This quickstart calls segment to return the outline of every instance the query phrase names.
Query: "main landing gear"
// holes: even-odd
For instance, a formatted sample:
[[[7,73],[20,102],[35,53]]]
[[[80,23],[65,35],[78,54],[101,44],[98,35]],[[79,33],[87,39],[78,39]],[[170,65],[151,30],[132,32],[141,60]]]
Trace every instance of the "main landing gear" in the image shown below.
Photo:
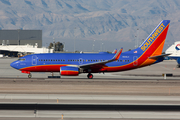
[[[93,74],[90,73],[87,75],[88,79],[93,79]]]
[[[32,77],[31,72],[28,76],[28,78],[31,78]]]

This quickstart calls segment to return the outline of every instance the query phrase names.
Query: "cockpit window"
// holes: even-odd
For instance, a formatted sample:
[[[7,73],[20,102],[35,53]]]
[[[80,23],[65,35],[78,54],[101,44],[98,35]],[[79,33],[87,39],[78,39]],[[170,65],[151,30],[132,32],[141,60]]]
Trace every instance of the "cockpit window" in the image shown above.
[[[22,58],[17,59],[20,61],[24,61],[26,59]]]

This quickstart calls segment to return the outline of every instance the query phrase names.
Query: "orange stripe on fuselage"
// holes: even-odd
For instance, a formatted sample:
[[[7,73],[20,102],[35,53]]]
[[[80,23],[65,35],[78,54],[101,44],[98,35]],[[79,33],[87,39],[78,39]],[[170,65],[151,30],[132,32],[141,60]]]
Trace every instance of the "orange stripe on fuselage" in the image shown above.
[[[139,67],[146,66],[150,64],[152,64],[157,60],[151,59],[148,58],[147,60],[140,65],[139,66]],[[157,54],[157,52],[161,51],[158,49],[163,49],[164,44],[165,40],[164,40],[160,46],[158,48],[151,56],[155,56],[160,55],[162,54]]]

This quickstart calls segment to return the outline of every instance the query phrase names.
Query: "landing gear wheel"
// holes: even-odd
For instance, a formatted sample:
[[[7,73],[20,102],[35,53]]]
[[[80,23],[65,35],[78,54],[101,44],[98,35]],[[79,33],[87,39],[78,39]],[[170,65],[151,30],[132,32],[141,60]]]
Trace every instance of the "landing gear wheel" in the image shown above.
[[[28,78],[31,78],[33,76],[30,74],[29,73]]]
[[[93,75],[90,73],[87,75],[88,79],[93,79]]]

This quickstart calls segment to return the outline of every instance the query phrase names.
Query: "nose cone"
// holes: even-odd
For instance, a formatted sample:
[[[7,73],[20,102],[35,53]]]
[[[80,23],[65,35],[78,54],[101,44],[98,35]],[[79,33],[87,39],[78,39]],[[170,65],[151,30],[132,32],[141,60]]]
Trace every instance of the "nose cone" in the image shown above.
[[[18,69],[18,66],[17,61],[15,61],[11,63],[10,66],[16,69]]]

